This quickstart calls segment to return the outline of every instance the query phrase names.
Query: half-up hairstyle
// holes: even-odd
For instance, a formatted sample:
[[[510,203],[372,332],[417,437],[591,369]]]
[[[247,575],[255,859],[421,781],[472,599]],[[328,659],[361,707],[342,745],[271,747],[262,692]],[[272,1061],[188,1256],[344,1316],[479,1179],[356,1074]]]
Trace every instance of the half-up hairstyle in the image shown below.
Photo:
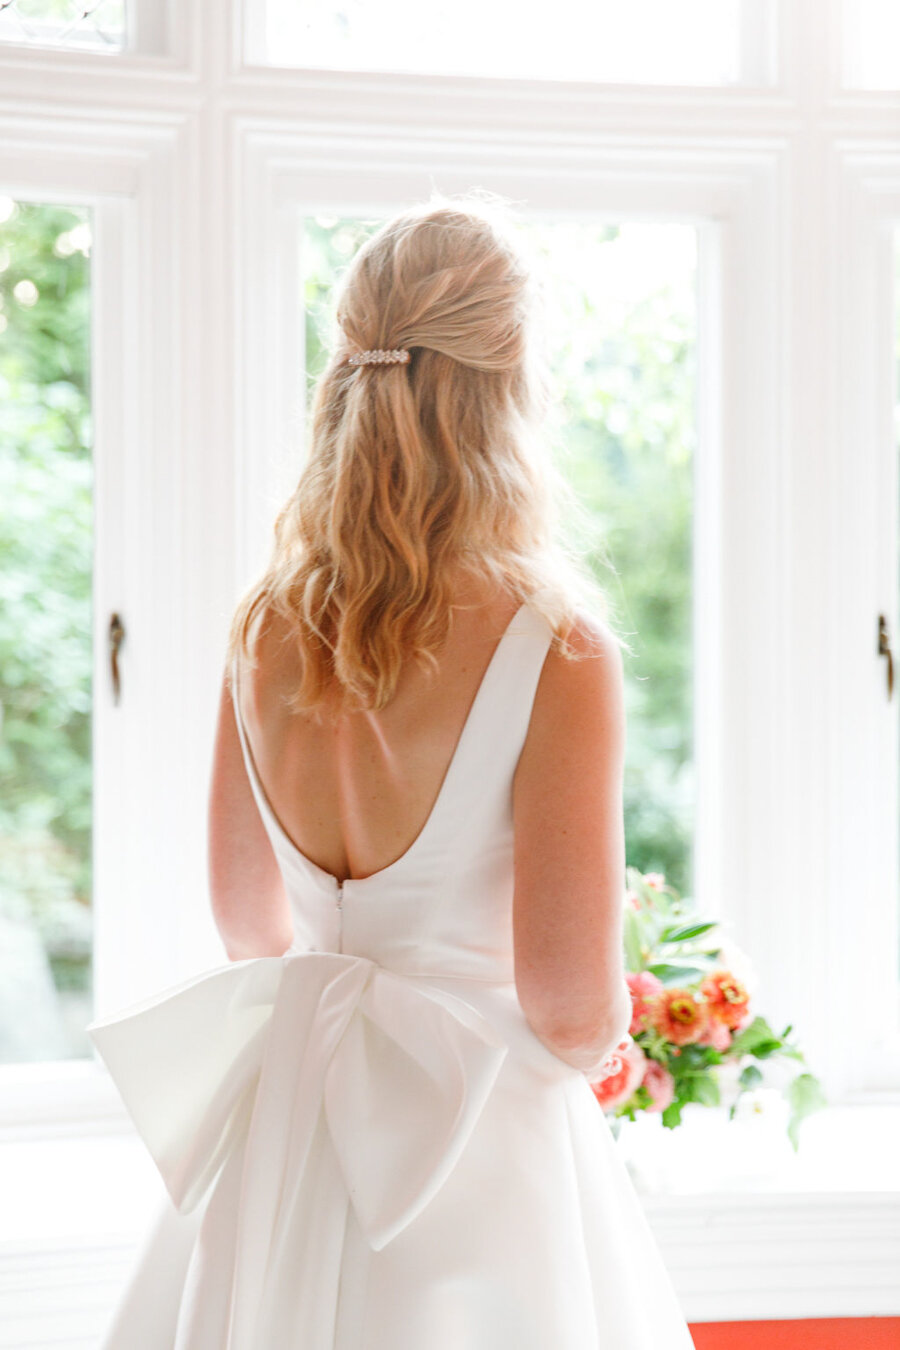
[[[299,655],[300,683],[287,702],[293,711],[310,710],[319,718],[336,685],[339,711],[383,708],[392,698],[402,667],[409,656],[432,665],[449,629],[454,596],[447,572],[453,567],[509,590],[547,616],[560,652],[575,655],[565,640],[580,606],[605,620],[609,601],[580,554],[571,549],[572,527],[587,523],[587,515],[555,467],[539,435],[549,391],[545,353],[537,345],[542,281],[512,238],[506,200],[477,190],[450,199],[440,194],[390,220],[359,249],[338,287],[334,349],[313,393],[309,455],[296,487],[276,516],[272,554],[263,576],[244,594],[233,617],[228,644],[228,662],[239,648],[253,664],[250,630],[255,618],[278,614]],[[408,348],[409,363],[349,365],[346,358],[357,351]],[[564,514],[567,542],[557,538]]]

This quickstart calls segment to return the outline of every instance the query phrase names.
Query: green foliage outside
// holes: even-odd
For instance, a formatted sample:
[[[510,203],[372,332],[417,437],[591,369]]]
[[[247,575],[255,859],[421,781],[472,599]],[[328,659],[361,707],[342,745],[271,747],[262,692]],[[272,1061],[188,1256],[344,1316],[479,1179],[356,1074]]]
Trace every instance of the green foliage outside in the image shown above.
[[[91,665],[92,481],[89,367],[89,229],[86,212],[19,201],[0,225],[0,555],[0,711],[0,920],[21,923],[30,918],[49,958],[57,988],[87,991],[90,979],[91,815]]]

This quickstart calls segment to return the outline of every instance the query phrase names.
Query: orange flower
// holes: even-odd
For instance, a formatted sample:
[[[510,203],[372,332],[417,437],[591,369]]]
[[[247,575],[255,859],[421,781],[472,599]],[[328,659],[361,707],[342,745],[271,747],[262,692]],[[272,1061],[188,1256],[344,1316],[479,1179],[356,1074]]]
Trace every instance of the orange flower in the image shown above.
[[[705,1004],[697,999],[691,991],[685,988],[668,988],[649,1000],[650,1019],[654,1027],[670,1041],[678,1046],[697,1041],[707,1028],[709,1023],[709,1013]]]
[[[700,987],[713,1018],[731,1029],[737,1028],[747,1019],[749,1008],[749,995],[744,985],[726,969],[710,973],[703,981]]]

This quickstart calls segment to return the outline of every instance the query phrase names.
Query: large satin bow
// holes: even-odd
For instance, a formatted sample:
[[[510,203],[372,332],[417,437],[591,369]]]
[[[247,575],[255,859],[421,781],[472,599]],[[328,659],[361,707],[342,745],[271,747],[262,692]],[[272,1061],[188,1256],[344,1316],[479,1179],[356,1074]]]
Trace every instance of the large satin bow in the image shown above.
[[[464,1000],[429,984],[426,977],[404,976],[363,957],[331,952],[290,952],[279,958],[253,958],[211,970],[90,1025],[87,1030],[107,1067],[178,1211],[187,1215],[203,1199],[230,1153],[245,1144],[243,1198],[238,1237],[238,1267],[251,1285],[263,1279],[268,1254],[300,1182],[323,1104],[331,1140],[358,1223],[371,1247],[379,1251],[423,1210],[451,1173],[486,1102],[508,1048],[493,1026]]]

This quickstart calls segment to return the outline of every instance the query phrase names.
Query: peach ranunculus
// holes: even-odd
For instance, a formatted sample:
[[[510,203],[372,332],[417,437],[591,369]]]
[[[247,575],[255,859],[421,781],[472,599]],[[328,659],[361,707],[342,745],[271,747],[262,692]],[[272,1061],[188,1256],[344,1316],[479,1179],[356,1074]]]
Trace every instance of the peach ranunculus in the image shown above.
[[[705,977],[700,987],[713,1018],[725,1026],[733,1030],[739,1027],[748,1019],[749,1009],[749,995],[744,985],[728,970],[717,970]]]
[[[646,1087],[652,1098],[652,1104],[645,1108],[649,1112],[661,1112],[674,1100],[674,1079],[671,1073],[662,1065],[652,1059],[648,1059],[641,1086]]]
[[[723,1052],[729,1048],[732,1038],[732,1032],[723,1022],[712,1016],[708,1023],[707,1029],[698,1039],[697,1044],[711,1046],[718,1051]]]
[[[641,908],[640,898],[637,892],[630,888],[626,890],[625,897],[626,903],[633,909],[639,911]]]
[[[661,890],[665,885],[665,874],[656,872],[648,872],[643,875],[643,880],[646,885],[653,889]]]
[[[651,1023],[661,1034],[676,1045],[683,1045],[697,1041],[706,1032],[709,1022],[709,1013],[706,1004],[697,999],[688,988],[667,988],[653,998],[649,1010]]]
[[[640,1084],[644,1076],[647,1062],[647,1058],[641,1048],[632,1040],[625,1050],[619,1053],[623,1065],[619,1072],[591,1085],[596,1098],[604,1110],[615,1108],[629,1099]]]
[[[651,1023],[651,1015],[650,1000],[664,989],[662,982],[649,971],[626,972],[626,981],[632,997],[632,1018],[628,1033],[634,1037],[641,1031],[648,1029]]]

